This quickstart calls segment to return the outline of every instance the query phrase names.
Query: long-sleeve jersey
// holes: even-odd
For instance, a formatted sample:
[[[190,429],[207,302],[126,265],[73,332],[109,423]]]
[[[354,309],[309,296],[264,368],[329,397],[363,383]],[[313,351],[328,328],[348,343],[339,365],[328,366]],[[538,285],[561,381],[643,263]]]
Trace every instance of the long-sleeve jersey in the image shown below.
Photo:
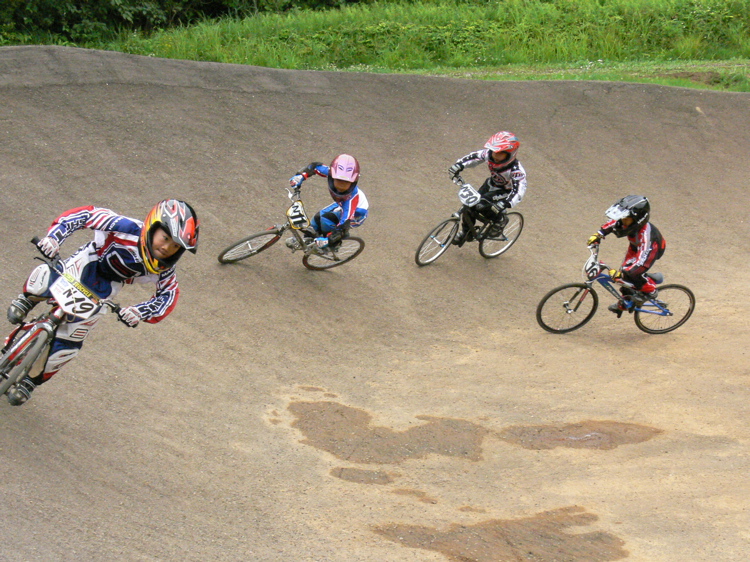
[[[644,273],[650,269],[655,261],[661,257],[666,246],[666,242],[657,228],[649,222],[646,223],[627,237],[629,244],[622,266],[622,271],[633,277]],[[611,220],[603,225],[599,230],[599,234],[603,237],[612,232],[617,224],[618,220]]]
[[[341,226],[348,220],[353,227],[359,226],[364,218],[359,219],[355,218],[355,214],[359,208],[358,216],[365,217],[369,207],[369,203],[363,191],[356,184],[346,192],[339,192],[332,187],[332,182],[329,176],[331,168],[319,162],[313,162],[296,173],[306,179],[314,174],[329,179],[329,193],[334,201],[342,210],[340,220],[337,226]]]
[[[97,275],[110,282],[119,282],[129,284],[135,282],[152,282],[157,286],[152,298],[136,306],[144,322],[157,323],[171,313],[175,306],[179,297],[179,289],[174,266],[158,275],[148,272],[144,264],[138,248],[138,243],[143,225],[142,221],[119,215],[108,209],[91,206],[73,208],[59,216],[52,224],[47,235],[61,243],[74,232],[86,228],[96,231],[94,243],[98,257]]]
[[[488,163],[490,176],[485,183],[487,196],[495,202],[501,199],[507,201],[510,207],[515,207],[522,199],[526,191],[527,183],[525,170],[517,158],[507,166],[502,166],[491,163],[489,148],[472,152],[461,158],[455,162],[466,168],[474,167],[484,162]]]

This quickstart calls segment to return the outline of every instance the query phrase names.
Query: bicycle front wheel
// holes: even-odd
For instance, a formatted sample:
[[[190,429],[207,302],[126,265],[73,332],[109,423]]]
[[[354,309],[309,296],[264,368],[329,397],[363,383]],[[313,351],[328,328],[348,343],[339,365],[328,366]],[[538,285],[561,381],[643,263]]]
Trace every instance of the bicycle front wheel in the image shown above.
[[[561,334],[576,330],[591,320],[598,307],[598,295],[591,287],[584,283],[570,283],[554,289],[545,295],[537,306],[536,317],[539,324],[542,328],[549,332]]]
[[[662,334],[672,331],[684,324],[691,316],[695,307],[695,297],[691,290],[681,285],[671,284],[659,288],[657,297],[643,303],[634,313],[634,320],[638,328],[649,334]]]
[[[46,331],[40,330],[29,338],[23,337],[14,342],[0,359],[0,396],[4,395],[9,389],[31,371],[33,366],[42,355],[46,356],[47,349],[49,345],[49,339]]]
[[[363,251],[365,244],[363,240],[357,237],[348,237],[343,239],[334,247],[326,247],[314,251],[303,258],[303,265],[309,269],[314,270],[323,270],[328,269],[342,265],[354,259]]]
[[[416,264],[420,266],[428,265],[438,259],[451,245],[459,229],[459,219],[455,217],[451,217],[437,225],[424,239],[419,246],[416,252],[415,257]]]
[[[482,256],[488,259],[497,257],[509,249],[516,241],[520,235],[524,225],[524,220],[522,215],[517,212],[510,212],[506,214],[507,222],[503,229],[502,233],[495,237],[483,239],[479,245],[479,251]]]
[[[251,235],[231,245],[221,252],[218,257],[218,261],[223,264],[230,264],[255,255],[270,247],[278,241],[283,230],[275,227],[265,231]]]

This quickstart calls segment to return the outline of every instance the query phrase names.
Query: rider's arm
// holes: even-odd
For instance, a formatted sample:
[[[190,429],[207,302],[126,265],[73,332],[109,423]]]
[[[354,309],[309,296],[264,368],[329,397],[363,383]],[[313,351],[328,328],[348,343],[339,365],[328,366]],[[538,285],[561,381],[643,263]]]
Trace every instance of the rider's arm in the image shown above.
[[[139,311],[142,321],[149,323],[158,323],[169,315],[176,306],[180,292],[174,267],[160,274],[157,279],[155,275],[134,278],[131,282],[141,283],[146,282],[156,282],[156,290],[152,298],[144,302],[133,306]]]
[[[598,234],[603,238],[612,232],[617,222],[616,220],[611,220],[606,223],[599,228]]]
[[[301,175],[306,179],[307,179],[314,174],[316,174],[320,176],[327,177],[329,170],[327,166],[320,162],[312,162],[307,166],[301,169],[296,174]]]
[[[522,199],[525,194],[527,183],[525,170],[520,162],[516,161],[510,171],[511,181],[511,190],[505,198],[509,208],[515,207]]]
[[[48,231],[48,236],[61,243],[74,232],[86,228],[102,231],[113,231],[137,234],[140,230],[140,226],[133,220],[115,213],[108,209],[91,206],[85,206],[72,209],[65,212],[54,221]]]
[[[622,270],[627,272],[632,276],[636,276],[649,270],[654,260],[654,255],[658,250],[658,244],[654,243],[653,231],[650,223],[646,223],[636,234],[635,250],[630,244]]]
[[[462,169],[466,168],[470,168],[478,165],[482,163],[487,161],[489,157],[489,152],[487,148],[482,150],[474,151],[461,158],[456,161],[456,164],[460,165]]]

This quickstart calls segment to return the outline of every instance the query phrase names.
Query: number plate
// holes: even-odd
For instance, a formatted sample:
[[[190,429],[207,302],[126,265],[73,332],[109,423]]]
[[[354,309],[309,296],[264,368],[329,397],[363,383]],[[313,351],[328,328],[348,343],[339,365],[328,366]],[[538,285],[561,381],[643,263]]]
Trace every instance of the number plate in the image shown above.
[[[583,269],[584,275],[587,279],[592,280],[596,278],[599,274],[601,270],[601,267],[594,255],[592,255],[585,264]]]
[[[470,207],[474,206],[481,200],[481,196],[472,186],[468,184],[464,184],[458,193],[459,199],[463,205]]]
[[[57,302],[65,313],[70,314],[83,319],[87,319],[97,313],[100,308],[97,297],[71,275],[67,273],[62,273],[58,279],[50,286],[50,291]]]
[[[309,225],[309,222],[304,209],[302,201],[299,200],[292,203],[292,204],[288,209],[286,213],[290,226],[297,230],[305,228]]]

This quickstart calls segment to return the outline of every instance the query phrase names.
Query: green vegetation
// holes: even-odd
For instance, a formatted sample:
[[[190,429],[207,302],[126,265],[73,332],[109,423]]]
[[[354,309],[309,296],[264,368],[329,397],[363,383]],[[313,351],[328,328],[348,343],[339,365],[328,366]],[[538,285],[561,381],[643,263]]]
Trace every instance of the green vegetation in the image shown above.
[[[412,2],[362,2],[320,11],[297,9],[281,13],[264,12],[242,18],[221,18],[152,32],[138,31],[121,32],[114,41],[89,41],[82,45],[158,57],[234,63],[292,69],[305,69],[442,74],[487,79],[588,79],[629,80],[750,92],[750,0],[443,0]]]

